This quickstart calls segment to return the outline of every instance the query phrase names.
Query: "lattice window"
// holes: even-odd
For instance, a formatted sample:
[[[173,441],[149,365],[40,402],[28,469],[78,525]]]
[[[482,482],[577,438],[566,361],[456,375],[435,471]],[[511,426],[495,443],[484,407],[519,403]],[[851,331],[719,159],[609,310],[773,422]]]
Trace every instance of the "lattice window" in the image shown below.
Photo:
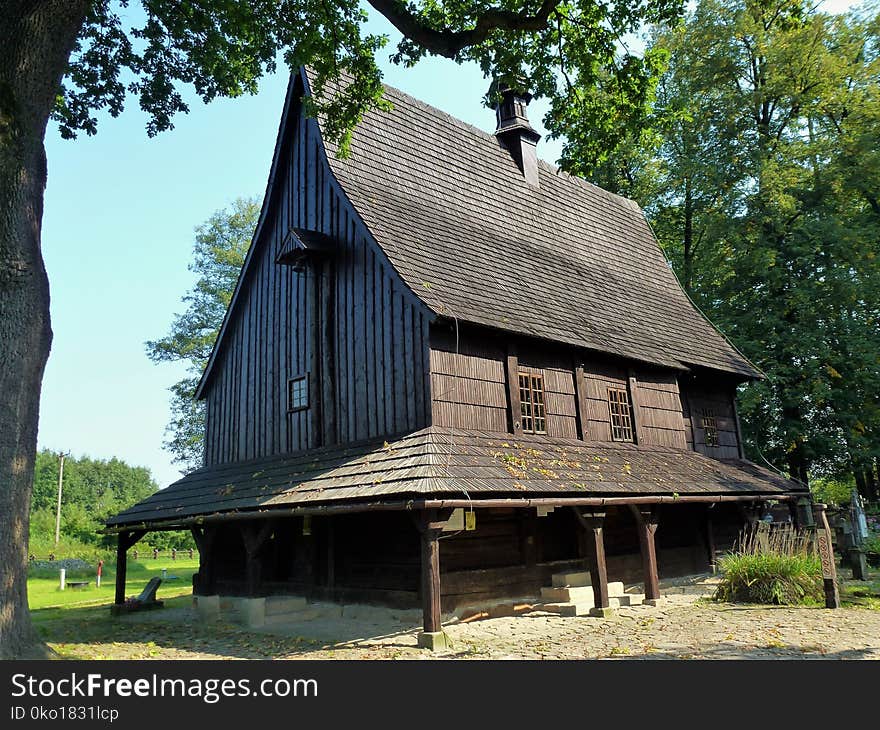
[[[720,443],[716,416],[711,409],[703,409],[701,415],[701,425],[704,431],[706,447],[718,447]]]
[[[632,418],[630,404],[627,390],[619,388],[608,388],[608,399],[611,422],[612,438],[615,441],[620,441],[633,442],[633,437]]]
[[[302,374],[289,379],[288,384],[288,411],[292,412],[306,409],[309,407],[308,388],[308,374]]]
[[[519,382],[522,432],[527,433],[546,434],[546,415],[544,399],[544,386],[543,375],[528,372],[520,371]]]

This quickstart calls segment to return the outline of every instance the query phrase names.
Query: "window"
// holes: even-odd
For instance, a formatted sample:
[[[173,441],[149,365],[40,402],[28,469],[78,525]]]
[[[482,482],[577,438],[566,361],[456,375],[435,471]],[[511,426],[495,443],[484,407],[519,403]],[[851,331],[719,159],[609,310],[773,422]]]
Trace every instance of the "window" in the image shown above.
[[[544,399],[544,384],[542,375],[520,370],[519,381],[522,432],[527,433],[546,434],[546,417]]]
[[[704,431],[706,447],[719,447],[719,437],[716,418],[714,412],[709,409],[703,409],[701,416],[701,424]]]
[[[633,442],[633,437],[632,420],[628,393],[626,389],[618,388],[608,388],[608,399],[611,422],[612,438],[615,441]]]
[[[288,411],[292,412],[309,408],[308,397],[308,374],[302,374],[289,379],[288,384]]]

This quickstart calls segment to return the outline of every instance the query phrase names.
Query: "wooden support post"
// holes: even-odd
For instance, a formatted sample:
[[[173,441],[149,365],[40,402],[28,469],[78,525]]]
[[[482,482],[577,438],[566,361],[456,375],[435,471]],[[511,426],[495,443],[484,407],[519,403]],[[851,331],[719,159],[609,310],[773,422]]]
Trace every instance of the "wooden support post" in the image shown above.
[[[123,605],[125,602],[125,588],[127,568],[127,550],[139,541],[146,533],[146,531],[135,531],[131,532],[123,531],[118,534],[117,539],[116,573],[115,582],[115,594],[114,605]]]
[[[115,588],[115,598],[114,603],[122,606],[125,602],[125,589],[127,566],[127,557],[126,553],[127,549],[126,541],[129,533],[122,532],[118,534],[117,545]]]
[[[261,569],[260,554],[272,532],[274,527],[274,521],[270,519],[265,519],[258,525],[253,522],[246,522],[242,524],[241,530],[246,556],[246,572],[247,592],[248,596],[257,596],[260,589]]]
[[[537,562],[537,546],[536,542],[537,526],[535,511],[530,509],[526,509],[522,522],[523,534],[522,548],[523,556],[523,562],[526,568],[530,569],[535,567]]]
[[[326,578],[328,590],[332,601],[335,584],[335,539],[333,518],[326,518],[326,547],[327,569]]]
[[[609,608],[610,604],[608,590],[608,583],[604,543],[604,525],[605,513],[597,511],[583,512],[577,508],[573,508],[581,525],[585,530],[587,541],[587,551],[586,560],[587,568],[590,573],[594,597],[594,608],[601,610]]]
[[[506,362],[506,375],[509,409],[508,429],[511,434],[520,435],[522,426],[520,394],[519,387],[519,370],[518,357],[515,349],[512,345],[508,351]]]
[[[658,525],[657,506],[643,505],[630,505],[637,523],[643,566],[645,597],[645,601],[656,601],[660,599],[659,580],[656,554],[655,535]]]
[[[212,556],[212,550],[216,529],[210,526],[191,528],[191,533],[199,551],[199,562],[198,583],[194,588],[197,595],[212,595],[214,587],[214,562]]]
[[[421,540],[421,595],[423,610],[423,631],[419,636],[419,645],[425,648],[436,649],[445,649],[447,644],[441,621],[441,597],[439,547],[439,539],[443,524],[451,515],[451,510],[428,509],[423,511],[415,521]]]
[[[707,508],[706,515],[706,543],[708,555],[708,562],[710,570],[714,573],[716,569],[716,548],[714,536],[714,532],[712,518],[712,510],[714,503]]]

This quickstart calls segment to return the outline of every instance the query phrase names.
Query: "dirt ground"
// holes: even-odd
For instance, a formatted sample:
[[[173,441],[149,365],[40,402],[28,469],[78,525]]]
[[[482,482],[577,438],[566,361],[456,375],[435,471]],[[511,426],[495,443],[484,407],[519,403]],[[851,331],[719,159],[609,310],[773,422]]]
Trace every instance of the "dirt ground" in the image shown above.
[[[836,610],[719,604],[684,596],[672,596],[661,607],[640,606],[621,608],[610,618],[566,617],[536,612],[510,617],[448,623],[445,627],[451,643],[449,651],[431,652],[416,647],[417,623],[412,612],[368,610],[334,619],[322,618],[255,632],[224,621],[207,627],[198,621],[189,599],[172,599],[165,609],[113,620],[106,616],[106,608],[91,609],[74,621],[70,615],[45,616],[37,623],[46,640],[62,657],[106,659],[141,658],[147,659],[258,658],[291,659],[580,659],[584,658],[681,659],[813,658],[880,659],[880,611],[851,607]]]

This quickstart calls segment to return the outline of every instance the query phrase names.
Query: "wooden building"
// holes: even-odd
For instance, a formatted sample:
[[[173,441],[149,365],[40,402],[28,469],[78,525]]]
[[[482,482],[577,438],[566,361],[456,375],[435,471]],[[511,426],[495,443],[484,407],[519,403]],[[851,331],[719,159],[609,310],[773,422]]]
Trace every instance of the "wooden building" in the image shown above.
[[[690,303],[667,264],[639,206],[537,160],[537,136],[525,116],[529,96],[507,91],[497,110],[497,132],[489,135],[389,87],[392,112],[370,112],[354,132],[350,157],[340,161],[319,120],[305,116],[301,99],[310,92],[307,70],[291,78],[259,223],[229,310],[198,390],[207,410],[204,467],[108,521],[108,529],[118,533],[122,576],[126,551],[145,531],[190,528],[201,546],[197,595],[280,595],[425,608],[425,632],[439,632],[441,611],[511,596],[535,596],[555,573],[589,567],[597,607],[608,606],[607,580],[643,581],[648,600],[657,598],[659,576],[698,572],[771,500],[806,500],[806,488],[744,460],[734,389],[760,374]]]

